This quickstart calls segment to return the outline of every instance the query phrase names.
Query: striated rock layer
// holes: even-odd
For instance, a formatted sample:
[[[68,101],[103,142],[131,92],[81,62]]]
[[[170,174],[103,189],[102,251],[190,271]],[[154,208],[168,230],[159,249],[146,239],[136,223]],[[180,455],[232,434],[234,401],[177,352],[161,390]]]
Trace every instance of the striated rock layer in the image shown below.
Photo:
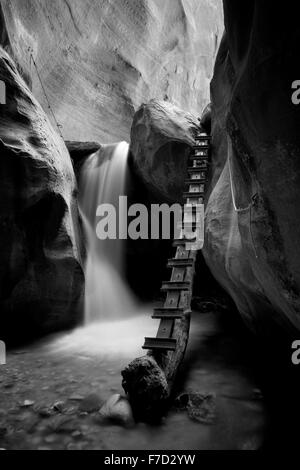
[[[133,115],[141,104],[153,98],[170,101],[188,111],[196,114],[209,102],[209,83],[212,76],[214,59],[223,30],[222,9],[221,0],[24,0],[2,0],[2,45],[8,48],[27,77],[31,77],[33,92],[47,112],[48,104],[39,79],[39,75],[65,140],[96,141],[107,143],[128,139]]]
[[[6,83],[6,105],[0,105],[0,294],[0,326],[1,338],[13,341],[24,340],[37,333],[53,331],[74,324],[80,317],[83,292],[83,274],[81,266],[81,238],[76,200],[76,183],[70,157],[64,143],[53,129],[44,112],[27,87],[9,56],[0,47],[0,79]]]
[[[206,214],[207,225],[205,258],[214,275],[230,293],[244,318],[252,329],[265,333],[270,331],[273,321],[288,331],[300,330],[300,169],[299,157],[300,151],[299,110],[291,101],[291,84],[297,78],[298,46],[300,35],[298,20],[299,9],[294,6],[284,8],[275,2],[250,0],[243,2],[224,0],[226,33],[219,50],[211,89],[213,116],[212,123],[213,145],[212,180]]]

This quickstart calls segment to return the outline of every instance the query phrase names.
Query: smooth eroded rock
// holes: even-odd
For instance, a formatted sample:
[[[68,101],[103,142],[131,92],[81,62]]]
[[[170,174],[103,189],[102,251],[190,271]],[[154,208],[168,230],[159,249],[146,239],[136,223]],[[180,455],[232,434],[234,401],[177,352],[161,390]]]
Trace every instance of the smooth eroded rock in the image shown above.
[[[281,331],[295,332],[300,330],[300,162],[299,108],[292,103],[292,83],[298,76],[299,5],[294,4],[287,7],[269,2],[249,1],[245,3],[224,0],[225,21],[226,31],[219,50],[212,85],[212,133],[213,139],[212,176],[206,213],[206,240],[204,250],[205,258],[213,274],[230,294],[247,324],[257,332],[270,335],[273,326],[278,325]]]
[[[99,411],[101,418],[123,425],[126,427],[130,427],[134,425],[134,421],[132,412],[131,407],[128,400],[124,397],[118,394],[115,394],[108,399]]]
[[[161,100],[168,100],[191,112],[198,113],[209,100],[209,83],[212,76],[215,55],[223,32],[223,13],[221,0],[91,0],[29,0],[15,1],[5,0],[1,2],[3,10],[2,44],[10,49],[27,77],[31,77],[34,94],[47,110],[48,104],[37,73],[39,73],[65,140],[96,141],[107,143],[124,140],[128,141],[133,115],[142,103],[155,97]],[[5,26],[9,33],[5,35]],[[36,66],[31,59],[31,53]]]
[[[169,103],[153,100],[152,99],[149,103],[142,105],[135,115],[132,126],[130,150],[135,170],[149,190],[161,201],[168,201],[177,202],[181,201],[184,188],[184,181],[186,178],[186,172],[187,160],[194,142],[194,138],[199,125],[198,118]]]
[[[83,291],[83,272],[81,266],[81,239],[78,210],[76,198],[76,182],[70,158],[64,143],[49,122],[47,117],[19,74],[14,63],[4,50],[0,48],[0,79],[6,83],[6,105],[0,106],[0,235],[0,320],[1,336],[12,341],[23,340],[38,333],[44,333],[74,325],[79,319],[81,314]]]

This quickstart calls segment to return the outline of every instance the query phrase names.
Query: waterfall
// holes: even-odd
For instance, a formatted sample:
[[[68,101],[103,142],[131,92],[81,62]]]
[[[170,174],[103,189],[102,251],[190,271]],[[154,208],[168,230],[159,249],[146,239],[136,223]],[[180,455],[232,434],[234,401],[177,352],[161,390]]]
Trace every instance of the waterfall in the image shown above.
[[[119,196],[125,195],[125,189],[129,146],[125,141],[115,145],[103,146],[98,152],[90,156],[81,170],[80,183],[80,206],[85,228],[87,245],[86,281],[85,304],[85,322],[89,324],[105,320],[116,320],[133,314],[136,308],[133,299],[124,279],[124,241],[119,239],[113,240],[98,240],[96,233],[97,218],[96,213],[99,204],[112,204],[118,213]]]
[[[87,249],[87,260],[85,270],[86,281],[85,298],[85,324],[71,332],[57,337],[49,346],[49,350],[58,354],[69,354],[80,355],[85,358],[93,356],[102,358],[106,356],[127,357],[135,357],[140,354],[144,336],[154,336],[158,325],[151,319],[150,312],[153,307],[139,304],[133,298],[126,284],[124,273],[124,240],[98,240],[96,233],[96,227],[98,223],[98,218],[96,214],[98,206],[102,204],[112,204],[117,209],[120,196],[126,195],[126,186],[128,154],[128,145],[125,141],[118,144],[104,146],[97,152],[89,157],[81,169],[79,185],[79,204],[84,224]],[[128,217],[124,214],[123,226]]]

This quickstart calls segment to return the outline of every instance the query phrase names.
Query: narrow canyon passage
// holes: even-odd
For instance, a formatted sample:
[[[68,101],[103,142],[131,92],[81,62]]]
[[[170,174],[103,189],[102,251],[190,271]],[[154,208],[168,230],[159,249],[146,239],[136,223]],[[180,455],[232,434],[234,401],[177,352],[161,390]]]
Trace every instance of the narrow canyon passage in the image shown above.
[[[300,156],[299,4],[284,8],[270,0],[49,0],[0,0],[0,450],[30,449],[103,450],[251,450],[298,449],[300,345]]]
[[[111,396],[124,395],[121,384],[121,370],[133,359],[143,354],[141,347],[144,337],[155,337],[159,322],[151,319],[152,302],[137,302],[126,283],[124,268],[126,244],[124,240],[101,240],[97,238],[98,207],[102,204],[110,204],[117,208],[119,196],[127,196],[128,144],[124,142],[102,148],[88,157],[80,170],[79,185],[79,205],[83,220],[87,253],[85,272],[86,281],[83,324],[72,331],[58,334],[35,345],[27,345],[24,350],[9,350],[7,360],[7,366],[3,366],[0,384],[3,399],[0,409],[0,447],[7,449],[186,449],[258,449],[263,445],[267,423],[264,400],[244,340],[245,332],[235,315],[230,331],[230,315],[225,322],[222,311],[218,311],[218,295],[209,305],[213,310],[205,313],[195,310],[192,319],[191,334],[185,359],[178,377],[172,408],[161,423],[155,426],[134,422],[125,408],[112,418],[111,409],[106,418],[98,412]],[[207,275],[203,261],[198,273],[203,296],[209,296]],[[187,392],[196,402],[187,410],[182,406]]]

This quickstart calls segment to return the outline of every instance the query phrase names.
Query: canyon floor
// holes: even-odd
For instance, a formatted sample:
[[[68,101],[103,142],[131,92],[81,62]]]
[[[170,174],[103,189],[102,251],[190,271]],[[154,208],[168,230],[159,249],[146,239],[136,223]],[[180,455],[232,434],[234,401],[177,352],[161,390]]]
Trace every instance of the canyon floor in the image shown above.
[[[123,426],[99,420],[99,412],[89,413],[80,411],[80,404],[88,394],[95,393],[103,402],[116,393],[122,393],[120,370],[137,354],[124,342],[124,351],[116,351],[112,340],[109,347],[95,351],[92,340],[82,334],[80,330],[76,332],[52,337],[41,343],[8,352],[7,366],[0,366],[0,448],[5,449],[38,449],[42,450],[63,449],[103,449],[107,450],[124,449],[178,449],[259,449],[263,444],[266,419],[264,399],[255,377],[249,357],[248,343],[241,335],[238,341],[231,322],[227,322],[220,313],[201,314],[194,311],[190,340],[179,383],[178,392],[189,391],[213,394],[215,403],[215,412],[212,420],[207,424],[191,419],[186,412],[173,408],[160,426],[151,426],[139,423],[127,430]],[[142,336],[136,338],[137,344],[142,342]],[[147,325],[147,320],[142,318],[141,324]],[[115,323],[113,330],[117,329],[119,323]],[[123,323],[120,328],[125,332]]]

